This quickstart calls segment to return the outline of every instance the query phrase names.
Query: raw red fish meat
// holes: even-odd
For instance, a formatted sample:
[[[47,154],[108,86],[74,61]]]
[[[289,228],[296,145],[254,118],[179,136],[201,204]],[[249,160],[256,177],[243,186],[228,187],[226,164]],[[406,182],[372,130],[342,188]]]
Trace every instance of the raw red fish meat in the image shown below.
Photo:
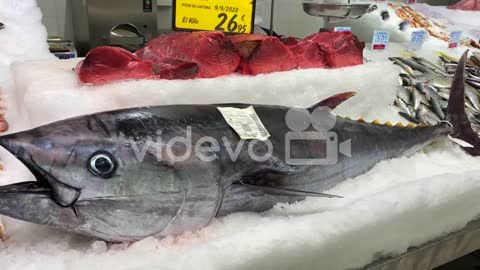
[[[480,11],[480,0],[463,0],[456,4],[452,5],[447,8],[451,9],[463,10],[470,11]]]
[[[349,32],[324,32],[314,34],[300,41],[293,38],[287,38],[284,43],[279,37],[251,34],[244,34],[227,37],[222,32],[178,32],[155,38],[147,43],[146,47],[133,53],[121,48],[104,46],[93,49],[87,54],[86,58],[79,63],[76,68],[80,81],[84,83],[99,84],[123,80],[146,79],[180,79],[211,78],[230,74],[236,71],[242,74],[252,75],[291,70],[297,68],[303,69],[310,68],[335,68],[363,64],[363,49],[366,45]]]
[[[317,68],[321,68],[328,67],[326,58],[325,53],[321,48],[317,41],[310,40],[303,40],[298,43],[290,47],[296,58],[297,63],[297,67],[300,69]]]
[[[195,63],[182,61],[177,59],[167,58],[162,58],[161,60],[151,64],[151,68],[156,75],[157,75],[159,79],[192,79],[196,77],[199,69],[197,64]]]
[[[276,37],[254,34],[242,34],[229,37],[235,45],[242,59],[237,71],[243,74],[254,75],[274,72],[291,70],[296,68],[297,64],[294,56],[290,49]]]
[[[291,47],[291,49],[297,58],[298,68],[302,69],[309,68],[318,68],[325,67],[338,68],[363,64],[363,50],[365,46],[365,42],[360,42],[355,35],[350,32],[323,32],[319,33],[316,33],[305,38],[296,45]]]
[[[240,57],[236,51],[234,44],[220,32],[179,32],[157,37],[152,40],[142,49],[136,52],[137,57],[145,61],[150,61],[154,65],[158,63],[162,64],[163,61],[173,59],[184,62],[195,75],[194,78],[211,78],[230,74],[236,70],[240,62]],[[197,65],[197,68],[192,68],[193,65]]]
[[[152,79],[156,76],[148,64],[142,61],[136,56],[130,52],[122,48],[105,46],[101,46],[91,50],[87,55],[85,59],[79,62],[76,68],[80,82],[84,83],[101,84],[121,80],[146,79]]]

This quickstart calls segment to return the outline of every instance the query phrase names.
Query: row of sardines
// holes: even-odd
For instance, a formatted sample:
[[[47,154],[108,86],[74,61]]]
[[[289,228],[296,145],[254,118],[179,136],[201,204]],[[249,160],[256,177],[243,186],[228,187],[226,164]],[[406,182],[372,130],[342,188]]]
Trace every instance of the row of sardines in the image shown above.
[[[409,121],[417,124],[430,125],[434,125],[439,123],[445,119],[452,78],[457,64],[456,60],[446,55],[440,55],[438,63],[434,63],[423,58],[414,56],[410,57],[393,57],[389,58],[393,63],[401,67],[401,71],[399,79],[401,85],[397,90],[397,97],[394,104],[398,109],[401,116]],[[479,101],[480,91],[480,53],[474,52],[470,57],[466,67],[466,91],[465,107],[466,113],[474,131],[480,135],[480,105]]]

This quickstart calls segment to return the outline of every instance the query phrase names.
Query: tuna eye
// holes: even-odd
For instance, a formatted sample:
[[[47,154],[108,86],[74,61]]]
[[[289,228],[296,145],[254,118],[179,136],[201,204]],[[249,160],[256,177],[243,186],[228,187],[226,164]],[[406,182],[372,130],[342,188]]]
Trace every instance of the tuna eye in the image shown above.
[[[114,171],[116,166],[115,165],[114,161],[110,154],[106,153],[98,153],[93,155],[90,159],[88,166],[89,166],[89,169],[94,175],[103,177],[107,178],[111,176]]]

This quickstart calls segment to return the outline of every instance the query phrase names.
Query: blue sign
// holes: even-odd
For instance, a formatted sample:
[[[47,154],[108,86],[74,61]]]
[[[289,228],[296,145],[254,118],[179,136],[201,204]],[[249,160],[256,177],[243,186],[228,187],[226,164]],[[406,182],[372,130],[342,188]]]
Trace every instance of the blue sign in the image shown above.
[[[372,49],[375,50],[384,50],[388,44],[389,42],[389,37],[390,35],[388,31],[375,31],[373,36],[372,45]]]
[[[351,27],[334,27],[334,32],[352,32],[352,31]]]
[[[420,30],[412,32],[410,42],[410,48],[414,50],[420,49],[423,45],[427,36],[427,32],[423,30]]]

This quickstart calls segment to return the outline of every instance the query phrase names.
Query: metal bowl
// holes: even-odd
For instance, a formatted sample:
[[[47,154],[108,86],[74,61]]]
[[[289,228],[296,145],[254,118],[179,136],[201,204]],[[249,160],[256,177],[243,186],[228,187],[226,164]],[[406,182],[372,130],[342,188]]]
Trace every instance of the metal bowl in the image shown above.
[[[312,16],[331,17],[336,18],[340,18],[357,19],[370,12],[371,12],[377,8],[377,6],[373,4],[330,4],[308,3],[303,3],[303,8],[306,13]]]

